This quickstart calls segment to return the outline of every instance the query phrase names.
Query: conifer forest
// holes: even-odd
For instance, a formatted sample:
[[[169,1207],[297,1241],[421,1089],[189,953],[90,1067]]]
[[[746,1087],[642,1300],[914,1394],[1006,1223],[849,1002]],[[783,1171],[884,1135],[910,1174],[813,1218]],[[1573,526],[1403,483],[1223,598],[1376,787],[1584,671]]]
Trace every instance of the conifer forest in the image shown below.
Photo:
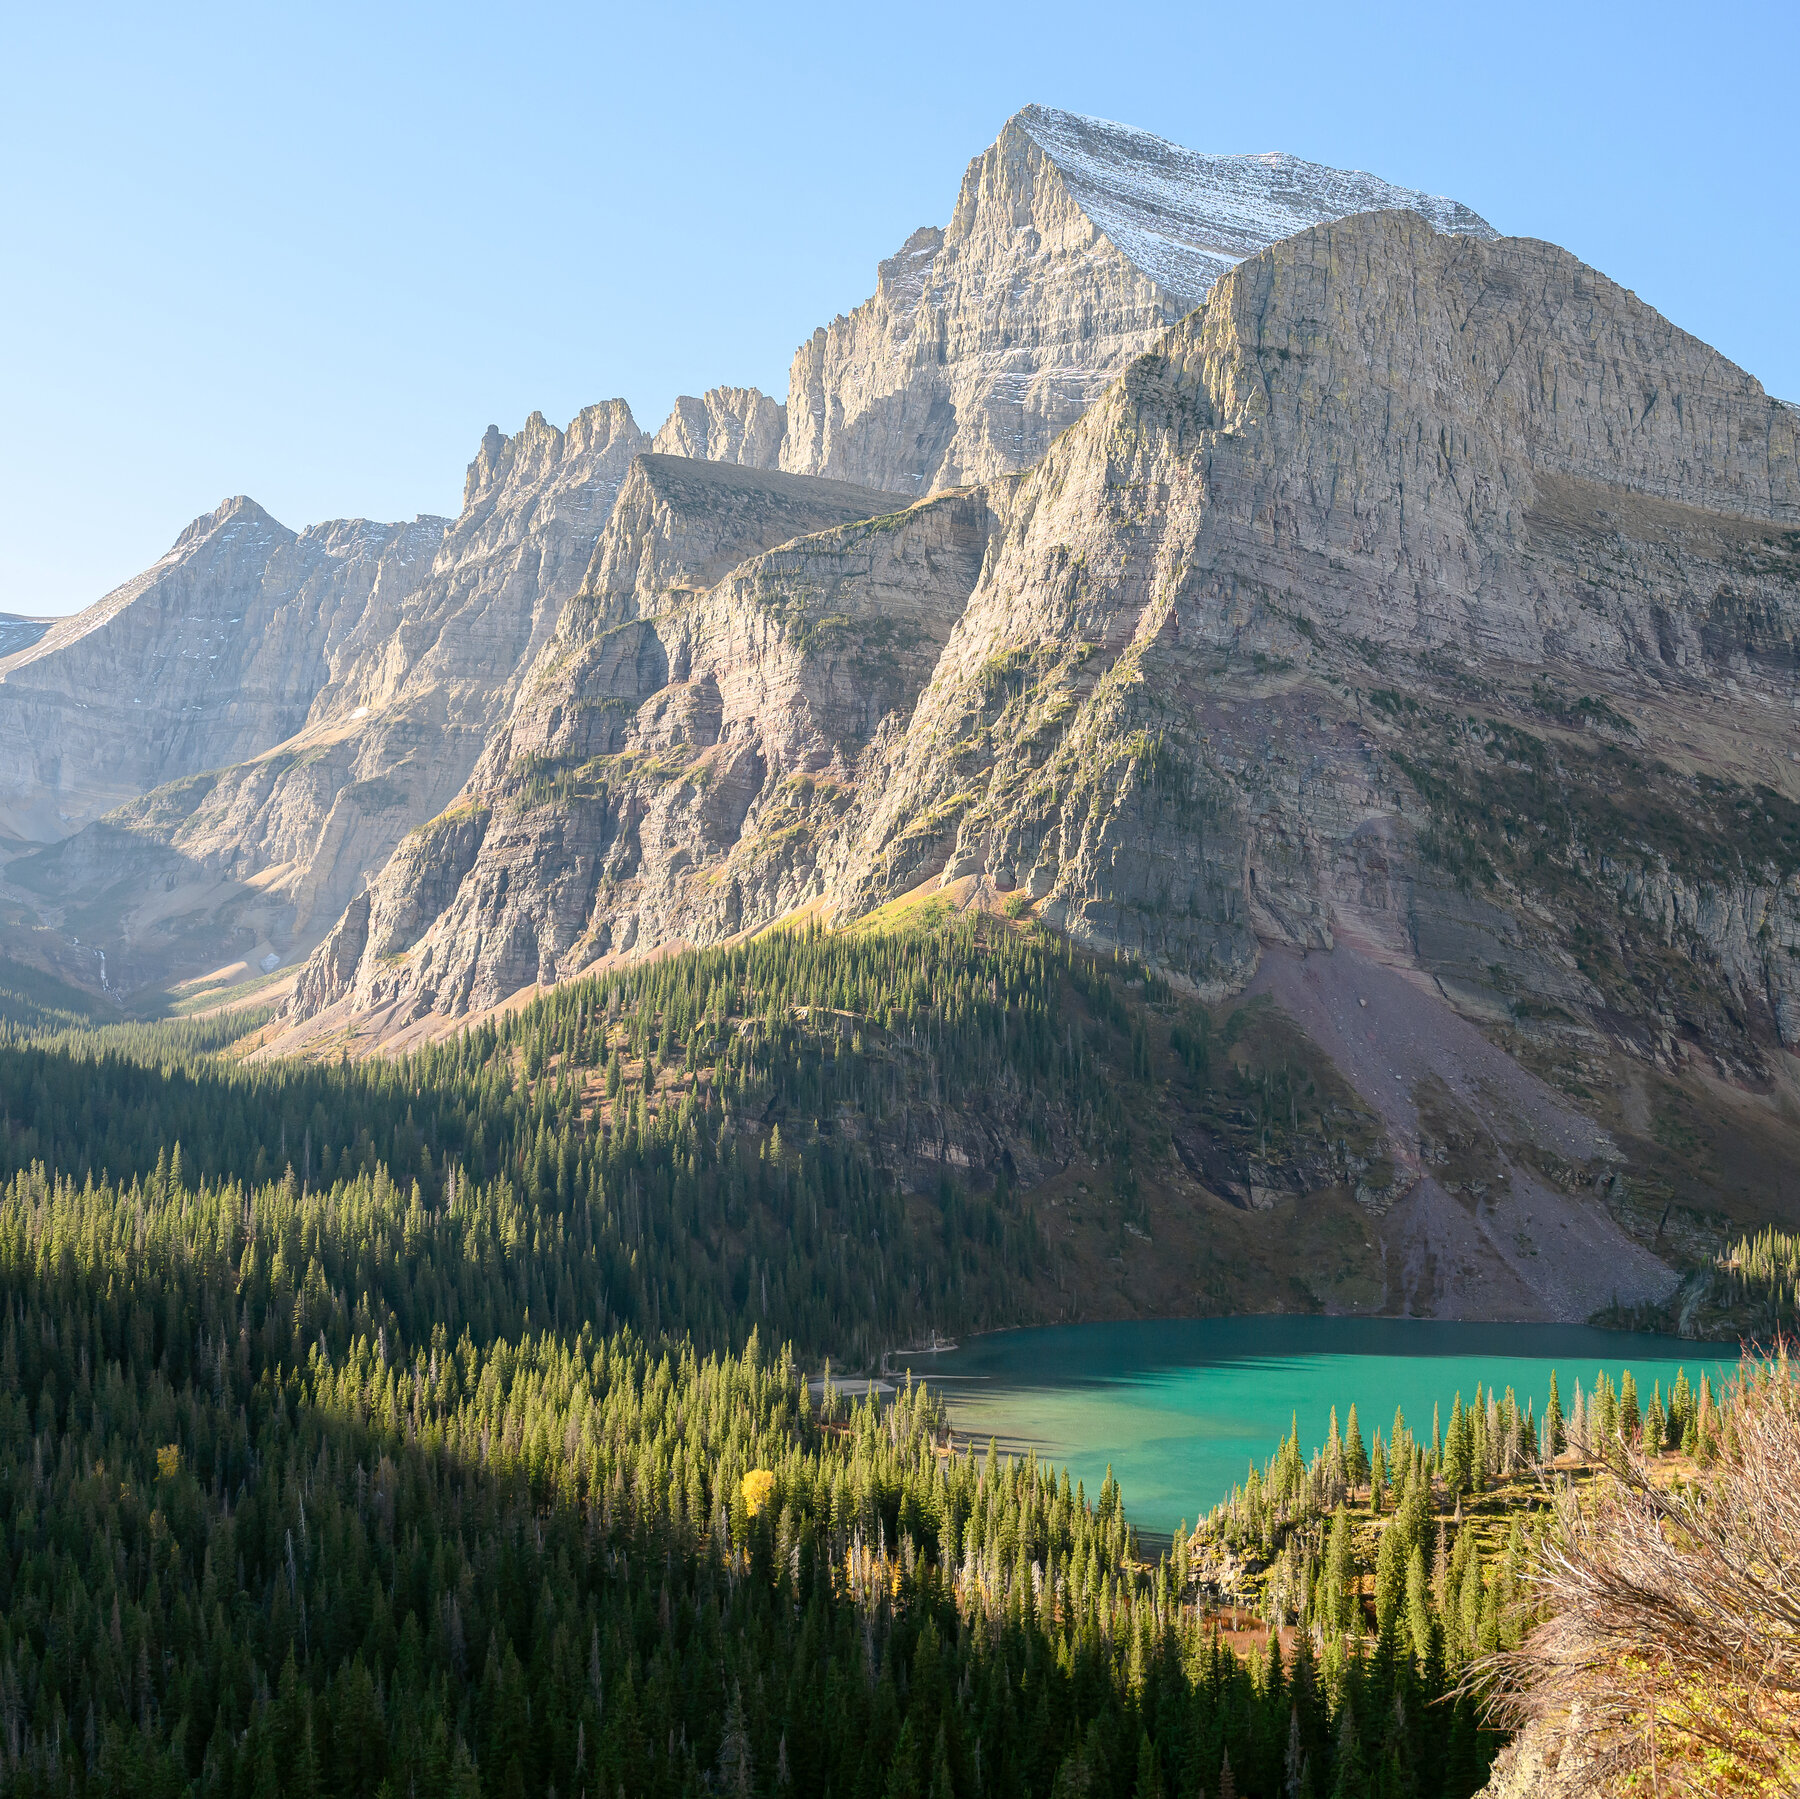
[[[1399,1418],[1366,1441],[1357,1412],[1310,1453],[1292,1436],[1272,1461],[1168,1548],[1140,1543],[1116,1481],[1091,1494],[1055,1467],[956,1438],[934,1393],[908,1381],[888,1404],[836,1385],[927,1328],[959,1332],[1025,1320],[1055,1269],[1030,1198],[1007,1179],[904,1192],[886,1157],[922,1084],[1014,1095],[1027,1131],[1072,1131],[1130,1187],[1127,1094],[1150,1060],[1169,1061],[1222,1128],[1268,1129],[1267,1091],[1226,1055],[1208,1011],[1052,938],[986,923],[937,932],[784,933],[578,982],[405,1056],[264,1063],[236,1053],[257,1016],[101,1026],[10,993],[0,1067],[0,1790],[12,1795],[734,1796],[944,1799],[1050,1794],[1147,1799],[1474,1794],[1504,1733],[1483,1706],[1485,1659],[1515,1647],[1533,1617],[1531,1566],[1549,1516],[1539,1473],[1575,1440],[1704,1457],[1721,1415],[1711,1391],[1593,1392],[1572,1434],[1559,1396],[1458,1395],[1429,1443]],[[1793,1245],[1759,1238],[1721,1279],[1761,1285],[1776,1316],[1791,1316]]]

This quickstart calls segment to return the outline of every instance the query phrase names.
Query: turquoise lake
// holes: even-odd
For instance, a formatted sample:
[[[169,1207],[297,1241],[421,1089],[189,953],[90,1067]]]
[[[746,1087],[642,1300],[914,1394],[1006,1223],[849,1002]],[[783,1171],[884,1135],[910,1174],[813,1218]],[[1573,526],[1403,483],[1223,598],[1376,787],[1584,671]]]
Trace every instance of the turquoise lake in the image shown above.
[[[1654,1381],[1667,1392],[1679,1366],[1696,1387],[1704,1370],[1717,1385],[1737,1367],[1731,1346],[1573,1326],[1483,1324],[1371,1318],[1249,1317],[1066,1326],[998,1333],[970,1340],[954,1351],[892,1358],[944,1395],[955,1431],[1068,1466],[1094,1496],[1110,1462],[1135,1525],[1158,1534],[1198,1518],[1274,1451],[1296,1414],[1305,1453],[1325,1441],[1334,1404],[1342,1425],[1354,1400],[1365,1442],[1389,1431],[1397,1405],[1414,1431],[1429,1442],[1434,1402],[1447,1422],[1456,1392],[1468,1403],[1479,1383],[1530,1401],[1541,1418],[1553,1368],[1566,1412],[1577,1381],[1589,1393],[1600,1368],[1616,1383],[1631,1368],[1647,1405]]]

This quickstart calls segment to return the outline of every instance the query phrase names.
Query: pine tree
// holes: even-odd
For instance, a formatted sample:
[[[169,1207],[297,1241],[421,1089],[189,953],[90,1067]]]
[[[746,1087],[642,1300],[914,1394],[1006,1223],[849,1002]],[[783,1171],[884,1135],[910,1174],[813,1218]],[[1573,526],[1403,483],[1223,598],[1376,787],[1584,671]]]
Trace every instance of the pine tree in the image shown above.
[[[1146,1732],[1140,1732],[1140,1738],[1134,1794],[1136,1799],[1164,1799],[1164,1788],[1159,1752]]]
[[[1327,1615],[1332,1626],[1338,1630],[1348,1626],[1352,1620],[1354,1600],[1350,1587],[1353,1571],[1350,1520],[1346,1508],[1340,1504],[1334,1513],[1327,1545],[1324,1574]]]
[[[1683,1366],[1678,1371],[1671,1393],[1668,1409],[1672,1433],[1678,1441],[1683,1437],[1694,1408],[1694,1396]]]
[[[718,1759],[717,1789],[732,1799],[749,1799],[754,1790],[751,1746],[739,1684],[734,1681],[721,1735]]]
[[[1348,1479],[1352,1487],[1359,1488],[1369,1483],[1371,1471],[1370,1459],[1360,1431],[1356,1404],[1352,1402],[1349,1409],[1345,1437],[1345,1454]]]
[[[1370,1791],[1361,1747],[1355,1727],[1353,1709],[1349,1704],[1341,1708],[1339,1730],[1334,1757],[1333,1780],[1329,1799],[1368,1799]]]
[[[1603,1445],[1620,1434],[1620,1407],[1617,1393],[1609,1377],[1602,1370],[1597,1373],[1589,1420],[1590,1434]]]
[[[1448,1433],[1443,1450],[1443,1475],[1446,1487],[1453,1496],[1468,1490],[1470,1483],[1470,1460],[1467,1417],[1458,1391],[1454,1398]]]
[[[1623,1440],[1629,1443],[1637,1440],[1642,1424],[1638,1393],[1634,1377],[1631,1370],[1627,1369],[1622,1372],[1619,1391],[1618,1430]]]
[[[1406,1576],[1406,1619],[1415,1657],[1423,1661],[1430,1647],[1431,1615],[1423,1548],[1414,1546],[1407,1565]]]

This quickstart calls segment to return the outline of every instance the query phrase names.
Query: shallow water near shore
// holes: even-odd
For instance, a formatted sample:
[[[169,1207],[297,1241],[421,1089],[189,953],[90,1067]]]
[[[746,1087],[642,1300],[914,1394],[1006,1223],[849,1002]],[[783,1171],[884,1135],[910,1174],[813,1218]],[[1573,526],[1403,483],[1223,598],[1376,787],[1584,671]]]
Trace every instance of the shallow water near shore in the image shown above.
[[[1397,1405],[1414,1433],[1430,1441],[1434,1403],[1447,1423],[1456,1393],[1469,1404],[1479,1383],[1503,1393],[1508,1386],[1541,1418],[1554,1368],[1565,1412],[1572,1406],[1576,1381],[1589,1393],[1599,1368],[1616,1384],[1630,1368],[1647,1407],[1654,1382],[1667,1394],[1679,1367],[1696,1387],[1704,1371],[1717,1387],[1737,1366],[1732,1346],[1563,1325],[1467,1323],[1375,1318],[1244,1317],[1063,1326],[998,1333],[969,1340],[952,1352],[896,1354],[889,1362],[943,1393],[955,1432],[1067,1465],[1093,1498],[1110,1463],[1134,1524],[1158,1534],[1199,1517],[1272,1453],[1296,1417],[1306,1454],[1326,1439],[1332,1405],[1342,1426],[1354,1401],[1365,1445],[1389,1433]]]

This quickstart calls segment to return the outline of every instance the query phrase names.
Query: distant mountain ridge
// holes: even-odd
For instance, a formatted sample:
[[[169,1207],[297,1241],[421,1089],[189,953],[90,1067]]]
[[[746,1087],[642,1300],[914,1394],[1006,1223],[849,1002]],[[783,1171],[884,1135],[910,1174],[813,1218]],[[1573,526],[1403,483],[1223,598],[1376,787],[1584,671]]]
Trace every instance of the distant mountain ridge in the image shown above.
[[[0,821],[14,836],[52,838],[155,785],[250,756],[298,730],[329,675],[335,649],[376,599],[404,592],[424,574],[450,521],[424,517],[404,526],[342,519],[294,533],[243,495],[192,522],[156,564],[82,612],[56,621],[13,648],[11,631],[0,667]]]

